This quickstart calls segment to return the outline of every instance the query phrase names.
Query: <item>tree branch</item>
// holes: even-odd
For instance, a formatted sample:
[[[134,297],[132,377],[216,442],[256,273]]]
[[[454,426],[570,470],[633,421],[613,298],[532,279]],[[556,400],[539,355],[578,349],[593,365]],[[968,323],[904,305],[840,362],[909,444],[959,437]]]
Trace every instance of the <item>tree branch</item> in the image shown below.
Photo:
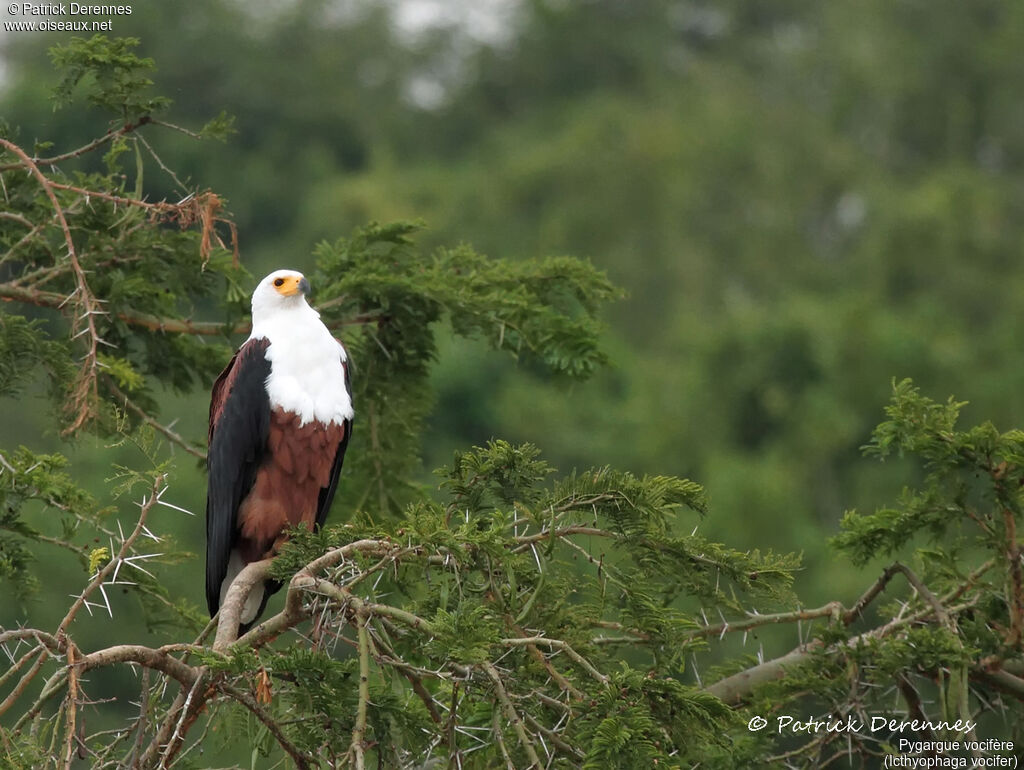
[[[479,665],[493,681],[496,696],[506,717],[510,721],[517,736],[531,763],[530,767],[539,770],[543,767],[535,748],[527,733],[523,723],[505,689],[500,675],[492,663],[488,661]]]
[[[236,336],[250,333],[252,329],[251,321],[241,321],[233,325],[214,322],[194,321],[187,319],[161,317],[129,309],[122,309],[110,314],[131,326],[164,333],[185,334],[196,336]],[[61,294],[3,282],[0,286],[0,300],[25,302],[36,306],[56,309],[61,309],[66,305],[67,297]],[[369,313],[329,322],[327,326],[332,329],[344,326],[368,324],[380,320],[382,315]]]
[[[69,642],[67,652],[67,682],[68,686],[65,734],[64,759],[64,770],[71,770],[72,763],[74,758],[74,744],[77,731],[76,727],[78,692],[78,672],[74,669],[77,661],[76,648],[74,644]]]
[[[145,423],[193,456],[204,460],[208,457],[206,452],[195,448],[176,432],[169,427],[157,421],[119,389],[110,376],[104,374],[104,381],[107,387],[117,398],[121,399],[127,409],[142,419]]]
[[[367,627],[367,619],[365,611],[361,609],[356,612],[359,665],[358,702],[356,718],[353,729],[350,747],[350,753],[354,758],[356,770],[365,770],[365,742],[367,723],[367,711],[369,699],[369,647]]]
[[[72,339],[77,339],[80,324],[84,321],[89,341],[79,380],[74,392],[70,406],[76,415],[73,421],[63,432],[65,436],[75,432],[91,418],[98,396],[96,385],[98,369],[98,345],[102,342],[95,324],[94,316],[101,312],[95,299],[92,295],[78,257],[72,236],[61,206],[54,191],[54,187],[63,187],[47,178],[29,156],[17,145],[0,137],[0,145],[18,157],[40,184],[52,205],[67,246],[67,256],[75,277],[76,289],[65,301],[77,296],[76,311],[71,318]]]
[[[858,616],[866,604],[875,599],[895,574],[902,573],[930,607],[906,618],[899,618],[832,647],[828,651],[838,650],[844,647],[853,647],[869,639],[882,637],[895,630],[933,615],[946,628],[955,630],[950,612],[909,568],[897,562],[884,570],[882,575],[850,610],[841,614],[845,622],[850,622]],[[731,705],[736,705],[750,695],[758,685],[785,677],[787,669],[809,661],[814,652],[825,649],[820,640],[807,645],[802,645],[784,655],[725,678],[707,686],[704,690]],[[969,585],[988,566],[983,566],[968,578]],[[963,592],[959,588],[950,595],[959,596]]]
[[[32,667],[29,670],[21,679],[17,685],[8,696],[0,705],[0,715],[4,714],[20,697],[28,686],[38,673],[42,666],[48,658],[45,650],[40,650],[39,655]]]
[[[83,155],[100,147],[118,137],[123,136],[148,123],[153,122],[149,116],[142,116],[136,123],[128,123],[117,129],[112,129],[105,134],[74,150],[58,155],[45,158],[36,157],[32,159],[35,164],[42,166],[50,166]],[[0,165],[0,172],[19,168],[21,164]]]
[[[281,747],[292,759],[300,770],[308,770],[316,760],[309,756],[296,747],[284,734],[279,724],[248,694],[229,685],[221,684],[217,688],[242,705],[257,717],[267,728]]]
[[[139,645],[126,644],[114,646],[97,651],[78,659],[75,665],[82,673],[100,667],[121,663],[134,663],[166,674],[186,688],[192,687],[199,675],[199,669],[182,662],[163,649],[155,649]]]
[[[166,478],[165,474],[160,474],[155,479],[148,497],[144,496],[140,507],[140,511],[136,525],[133,530],[123,541],[118,553],[105,564],[76,599],[60,624],[55,635],[59,639],[64,635],[80,609],[85,603],[90,595],[117,569],[131,549],[135,541],[143,532],[149,512],[162,495],[161,486]]]
[[[787,623],[824,617],[839,618],[843,612],[844,608],[840,602],[835,601],[818,608],[771,614],[759,614],[753,615],[744,620],[728,621],[718,624],[705,626],[686,635],[686,640],[712,636],[722,637],[727,633],[746,630],[767,625]]]
[[[532,636],[534,637],[501,639],[501,644],[511,646],[522,646],[543,645],[566,653],[569,657],[583,668],[586,672],[603,685],[607,685],[609,678],[599,671],[585,658],[575,650],[567,643],[561,640],[540,636]]]

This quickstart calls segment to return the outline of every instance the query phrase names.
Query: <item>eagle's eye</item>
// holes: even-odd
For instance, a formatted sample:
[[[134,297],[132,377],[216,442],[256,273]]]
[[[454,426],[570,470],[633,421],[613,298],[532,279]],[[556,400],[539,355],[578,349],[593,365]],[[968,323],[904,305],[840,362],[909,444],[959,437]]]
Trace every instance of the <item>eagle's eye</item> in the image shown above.
[[[279,278],[274,281],[274,285],[278,287],[282,286],[284,284],[284,280],[283,278]]]

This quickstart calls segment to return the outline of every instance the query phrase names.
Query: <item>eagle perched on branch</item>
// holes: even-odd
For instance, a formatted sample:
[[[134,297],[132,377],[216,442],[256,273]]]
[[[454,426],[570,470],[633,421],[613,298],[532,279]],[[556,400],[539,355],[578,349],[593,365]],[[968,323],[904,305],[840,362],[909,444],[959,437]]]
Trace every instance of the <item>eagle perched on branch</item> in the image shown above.
[[[247,564],[274,556],[286,537],[285,530],[300,524],[316,529],[323,524],[333,500],[351,432],[353,412],[346,351],[305,300],[311,285],[300,272],[279,269],[260,281],[252,296],[252,333],[214,383],[210,404],[208,473],[206,591],[211,618],[217,612],[233,579]],[[281,587],[275,582],[254,587],[241,611],[242,631],[251,626],[263,611],[270,595]]]

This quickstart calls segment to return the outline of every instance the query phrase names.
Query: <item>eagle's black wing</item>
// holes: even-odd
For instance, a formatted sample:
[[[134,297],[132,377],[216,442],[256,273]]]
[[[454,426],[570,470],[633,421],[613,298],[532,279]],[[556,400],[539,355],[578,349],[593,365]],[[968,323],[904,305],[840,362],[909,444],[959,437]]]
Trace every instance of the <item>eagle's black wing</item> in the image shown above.
[[[328,486],[322,488],[319,496],[316,517],[316,525],[318,529],[323,526],[332,503],[336,490],[345,455],[351,434],[353,421],[349,419],[344,422],[344,435],[337,448]],[[345,375],[345,387],[351,400],[351,385],[349,373],[349,366],[347,361],[342,362]]]
[[[230,555],[236,539],[236,518],[239,505],[251,489],[266,449],[270,420],[270,406],[265,384],[271,366],[265,355],[269,342],[265,339],[249,340],[240,348],[213,386],[210,409],[208,468],[206,592],[209,611],[212,617],[219,608],[221,585],[226,576]]]

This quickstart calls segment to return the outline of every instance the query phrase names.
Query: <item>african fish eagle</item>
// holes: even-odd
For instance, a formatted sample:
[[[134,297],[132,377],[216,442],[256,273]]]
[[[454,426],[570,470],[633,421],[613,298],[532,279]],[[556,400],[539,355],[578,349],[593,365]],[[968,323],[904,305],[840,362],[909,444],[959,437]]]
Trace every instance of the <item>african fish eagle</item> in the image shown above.
[[[275,556],[288,528],[302,524],[315,529],[323,524],[334,497],[352,427],[353,410],[346,352],[305,299],[311,285],[300,272],[279,269],[260,281],[252,296],[252,333],[214,383],[210,405],[208,471],[206,589],[210,617],[217,612],[233,579],[247,564]],[[252,590],[240,614],[242,631],[249,627],[263,611],[269,597],[281,585],[269,582]]]

